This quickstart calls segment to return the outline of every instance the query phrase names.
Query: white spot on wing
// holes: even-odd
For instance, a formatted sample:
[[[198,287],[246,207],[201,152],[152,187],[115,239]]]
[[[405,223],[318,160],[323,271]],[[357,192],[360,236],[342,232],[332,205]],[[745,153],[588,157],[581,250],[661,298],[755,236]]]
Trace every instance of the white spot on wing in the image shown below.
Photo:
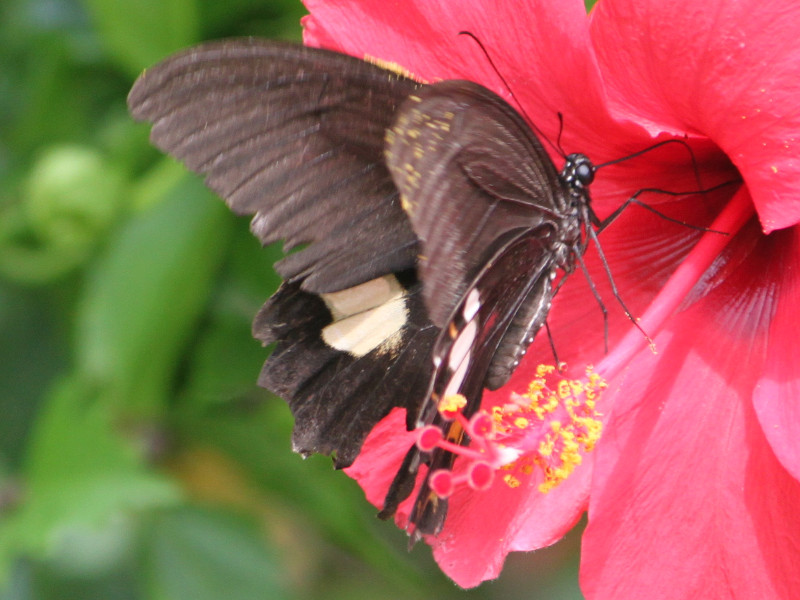
[[[477,331],[477,325],[474,321],[470,321],[464,328],[455,340],[451,348],[448,361],[449,368],[453,371],[453,375],[447,385],[444,393],[444,397],[454,394],[459,393],[459,389],[464,379],[471,362],[471,352]]]
[[[463,316],[465,321],[471,321],[481,307],[480,294],[477,288],[473,288],[468,294],[465,300],[463,310]]]
[[[400,342],[399,332],[408,319],[408,312],[405,295],[406,291],[393,275],[387,275],[342,291],[320,295],[330,311],[334,321],[320,332],[323,340],[329,346],[358,357],[365,355],[382,345],[388,345],[387,349]]]
[[[448,364],[452,370],[456,370],[461,363],[466,359],[468,359],[471,348],[475,339],[477,329],[477,325],[474,321],[470,321],[454,341],[451,349]]]
[[[451,378],[448,382],[443,395],[444,398],[459,393],[459,389],[466,375],[470,363],[469,359],[469,355],[466,356],[467,360],[463,360],[453,374]]]

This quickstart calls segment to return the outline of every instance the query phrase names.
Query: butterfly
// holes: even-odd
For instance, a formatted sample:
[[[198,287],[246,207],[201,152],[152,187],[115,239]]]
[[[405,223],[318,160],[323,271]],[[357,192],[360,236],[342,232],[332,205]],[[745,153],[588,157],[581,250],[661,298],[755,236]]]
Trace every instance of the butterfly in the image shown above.
[[[335,52],[276,41],[240,39],[205,44],[172,56],[140,75],[127,99],[134,119],[152,122],[151,141],[201,175],[238,215],[252,215],[251,230],[264,245],[283,239],[287,255],[275,265],[284,282],[254,318],[253,333],[264,345],[276,343],[259,377],[259,384],[287,400],[295,419],[293,446],[296,452],[332,454],[337,468],[351,465],[371,429],[396,406],[406,410],[408,429],[434,424],[452,441],[467,445],[468,437],[459,424],[444,421],[438,410],[438,400],[457,394],[466,399],[466,417],[479,409],[483,388],[496,389],[505,384],[548,316],[558,273],[569,275],[586,250],[589,228],[597,223],[587,190],[596,170],[585,155],[569,154],[560,173],[525,120],[501,97],[474,82],[454,80],[425,84],[381,66]],[[389,517],[414,490],[421,464],[431,470],[453,464],[454,454],[438,449],[428,452],[411,447],[387,495],[381,516]],[[409,520],[409,533],[416,537],[441,531],[448,507],[423,480]]]

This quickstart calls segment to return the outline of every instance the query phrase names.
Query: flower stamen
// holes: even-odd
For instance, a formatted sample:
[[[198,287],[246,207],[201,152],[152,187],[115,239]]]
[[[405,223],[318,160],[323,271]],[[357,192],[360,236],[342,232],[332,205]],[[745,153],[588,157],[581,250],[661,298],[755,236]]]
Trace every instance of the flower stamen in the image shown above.
[[[456,473],[448,469],[439,469],[431,473],[427,483],[441,499],[450,496],[457,487],[465,484],[476,491],[486,490],[492,486],[497,472],[502,471],[501,481],[513,489],[537,472],[541,474],[540,492],[548,492],[568,477],[581,462],[583,454],[592,450],[601,433],[602,425],[595,408],[597,399],[606,385],[604,380],[589,368],[583,380],[564,380],[555,366],[540,365],[525,394],[512,393],[508,403],[492,407],[489,411],[481,409],[468,420],[462,413],[467,400],[458,395],[444,398],[439,404],[440,415],[448,422],[457,422],[469,436],[470,446],[465,446],[448,439],[440,428],[432,425],[417,430],[417,447],[424,452],[430,452],[437,448],[450,452],[461,458],[463,467]]]

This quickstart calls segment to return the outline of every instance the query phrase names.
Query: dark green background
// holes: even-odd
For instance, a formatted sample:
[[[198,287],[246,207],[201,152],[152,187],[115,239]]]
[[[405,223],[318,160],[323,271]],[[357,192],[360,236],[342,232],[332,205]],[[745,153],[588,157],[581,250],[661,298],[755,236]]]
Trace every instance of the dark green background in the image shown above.
[[[250,336],[250,319],[278,283],[271,267],[279,250],[262,248],[248,233],[246,220],[236,218],[192,176],[148,145],[148,128],[130,121],[124,98],[140,71],[173,51],[205,39],[248,34],[299,40],[302,6],[293,0],[5,0],[0,5],[0,599],[119,599],[194,600],[274,598],[577,598],[577,534],[551,549],[510,558],[502,578],[470,592],[460,591],[439,572],[424,544],[407,554],[405,534],[378,520],[357,485],[320,456],[304,461],[290,451],[291,418],[284,403],[254,386],[265,352]]]

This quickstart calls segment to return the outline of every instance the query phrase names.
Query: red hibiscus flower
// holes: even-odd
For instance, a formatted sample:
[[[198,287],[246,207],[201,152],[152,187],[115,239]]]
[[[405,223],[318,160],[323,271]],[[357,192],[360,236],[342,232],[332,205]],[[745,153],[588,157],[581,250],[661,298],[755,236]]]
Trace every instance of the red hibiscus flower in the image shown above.
[[[631,154],[668,138],[685,139],[696,159],[681,144],[671,144],[599,171],[592,189],[593,207],[602,218],[642,188],[679,192],[736,182],[712,193],[674,196],[647,192],[640,198],[671,218],[729,234],[684,227],[633,205],[601,235],[602,246],[622,298],[655,342],[655,353],[612,298],[597,252],[590,247],[585,259],[609,310],[609,353],[604,350],[603,318],[580,273],[570,278],[555,300],[548,320],[559,354],[573,369],[593,364],[609,383],[598,404],[604,432],[596,447],[562,483],[547,493],[523,478],[514,488],[498,478],[485,492],[462,486],[454,492],[443,532],[428,540],[443,571],[465,588],[498,575],[508,551],[535,549],[557,541],[588,509],[588,526],[584,534],[581,579],[586,598],[789,598],[800,591],[800,240],[800,6],[790,0],[696,1],[602,0],[587,18],[581,0],[485,2],[405,2],[398,6],[379,0],[308,0],[311,15],[306,19],[306,43],[398,63],[424,80],[472,79],[500,93],[554,140],[563,114],[563,148],[589,155],[597,164]],[[414,434],[405,431],[403,414],[395,410],[374,429],[349,473],[361,483],[369,500],[379,505]],[[540,338],[506,387],[485,397],[484,407],[496,406],[526,389],[538,362],[553,362],[548,344]],[[457,35],[465,29],[475,35],[486,48],[495,68],[472,38]],[[407,502],[397,513],[398,524],[404,526],[408,517]]]

